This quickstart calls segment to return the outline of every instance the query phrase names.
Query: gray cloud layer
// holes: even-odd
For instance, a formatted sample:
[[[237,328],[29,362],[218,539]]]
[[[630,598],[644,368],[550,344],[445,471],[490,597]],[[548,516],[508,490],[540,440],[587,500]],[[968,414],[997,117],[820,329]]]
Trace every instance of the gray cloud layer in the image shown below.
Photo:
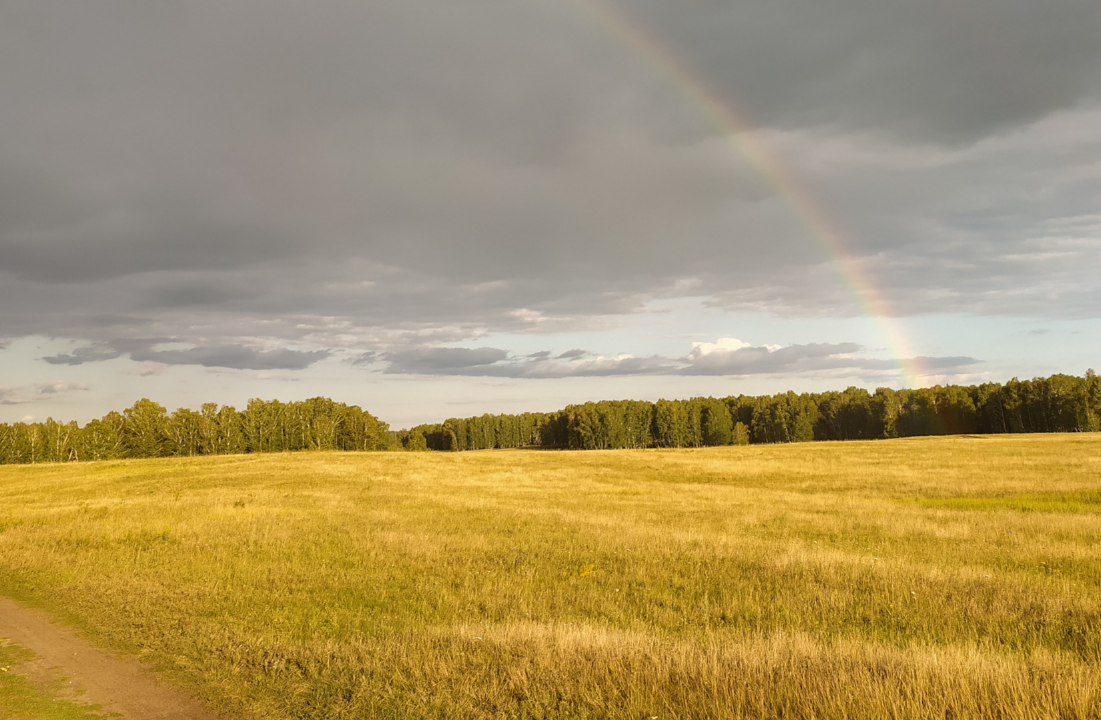
[[[418,374],[432,374],[441,375],[478,373],[483,369],[506,359],[508,355],[507,351],[488,347],[478,348],[455,348],[425,347],[412,350],[385,354],[381,357],[388,363],[385,373]]]
[[[121,341],[80,347],[71,352],[41,358],[49,364],[74,366],[126,356],[137,362],[154,362],[169,365],[196,365],[204,367],[255,370],[303,369],[331,355],[328,350],[300,351],[285,349],[265,350],[249,346],[226,344],[179,349],[156,349],[157,345],[164,343],[159,340],[138,340],[134,341]]]
[[[697,347],[684,358],[641,357],[625,356],[612,358],[598,357],[582,350],[572,350],[552,358],[549,350],[522,357],[512,357],[504,350],[493,348],[454,348],[432,347],[381,355],[377,359],[385,362],[383,373],[446,376],[539,379],[573,377],[606,377],[655,374],[674,375],[742,376],[840,371],[869,375],[898,369],[899,361],[855,356],[862,348],[855,343],[793,345],[785,347],[750,346],[734,340],[734,347]],[[979,363],[974,358],[964,357],[913,358],[919,366],[929,371],[952,372]]]
[[[731,350],[718,349],[705,354],[689,355],[689,365],[680,372],[685,374],[702,375],[746,375],[787,371],[818,370],[834,367],[866,367],[867,360],[840,357],[857,352],[861,349],[857,343],[825,344],[818,344],[794,345],[773,350],[766,347],[743,347]]]
[[[478,330],[533,331],[583,327],[598,315],[636,310],[651,298],[693,294],[721,307],[794,315],[848,315],[860,310],[816,234],[659,66],[586,13],[557,2],[318,2],[205,0],[136,10],[131,3],[43,0],[0,9],[0,337],[45,333],[98,343],[48,361],[76,365],[116,352],[157,362],[258,369],[307,367],[328,351],[260,350],[277,346],[387,348],[394,368],[431,368],[489,355],[437,355],[431,344],[470,337]],[[1101,186],[1101,3],[1083,0],[893,4],[862,0],[623,2],[613,2],[758,129],[756,139],[797,179],[847,240],[849,254],[892,311],[1096,317],[1101,307],[1101,217],[1096,212]],[[155,336],[192,343],[190,350],[124,349],[125,343]],[[659,371],[661,361],[633,359],[635,372]],[[790,352],[792,371],[822,360]],[[559,365],[532,362],[530,372],[554,373]],[[751,370],[758,360],[746,355],[727,359]],[[591,374],[613,371],[589,358]],[[496,367],[501,358],[462,368]]]
[[[38,402],[44,399],[76,392],[83,392],[89,390],[87,386],[74,383],[54,382],[15,387],[0,387],[0,405],[18,405]]]
[[[286,349],[280,349],[267,351],[237,345],[220,345],[214,347],[179,350],[155,350],[149,349],[130,352],[130,358],[136,361],[148,361],[174,365],[199,365],[205,367],[218,367],[236,369],[265,370],[290,369],[303,369],[329,356],[329,351],[297,351]]]

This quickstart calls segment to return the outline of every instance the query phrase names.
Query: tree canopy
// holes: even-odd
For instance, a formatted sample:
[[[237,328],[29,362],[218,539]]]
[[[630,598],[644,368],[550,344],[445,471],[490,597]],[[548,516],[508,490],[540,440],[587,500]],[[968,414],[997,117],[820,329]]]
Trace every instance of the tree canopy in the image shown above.
[[[1091,369],[1082,377],[1060,374],[1048,377],[968,386],[951,385],[904,390],[848,388],[842,391],[648,401],[616,400],[570,405],[556,412],[492,415],[451,419],[396,432],[362,408],[319,397],[297,402],[250,400],[243,411],[209,402],[197,410],[181,408],[171,413],[152,400],[142,399],[121,412],[112,412],[81,427],[76,422],[0,423],[0,463],[29,463],[312,450],[363,451],[377,450],[458,451],[509,448],[579,449],[680,448],[739,444],[872,439],[927,435],[1101,431],[1101,379]]]

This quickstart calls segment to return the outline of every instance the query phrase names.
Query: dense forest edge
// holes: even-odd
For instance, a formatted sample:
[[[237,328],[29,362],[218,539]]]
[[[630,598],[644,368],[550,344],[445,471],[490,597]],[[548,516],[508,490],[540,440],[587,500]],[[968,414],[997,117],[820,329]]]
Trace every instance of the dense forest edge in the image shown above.
[[[183,407],[171,413],[148,398],[79,427],[76,421],[0,424],[0,464],[16,464],[316,450],[365,451],[381,450],[446,451],[516,448],[577,449],[674,448],[814,441],[876,439],[933,435],[1074,432],[1101,432],[1101,380],[1091,369],[1082,377],[1058,374],[1049,377],[967,386],[951,385],[917,389],[878,388],[874,393],[853,386],[843,391],[755,396],[703,397],[681,400],[588,402],[553,412],[456,418],[397,431],[362,408],[319,397],[299,402],[250,400],[243,411],[209,402],[196,411]]]

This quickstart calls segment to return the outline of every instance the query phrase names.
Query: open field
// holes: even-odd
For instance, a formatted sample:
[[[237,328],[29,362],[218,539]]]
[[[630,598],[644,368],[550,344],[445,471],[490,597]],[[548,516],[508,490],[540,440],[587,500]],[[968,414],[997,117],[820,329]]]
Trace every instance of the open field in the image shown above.
[[[0,593],[45,610],[99,644],[142,656],[168,678],[229,718],[508,718],[902,717],[1099,718],[1101,706],[1101,435],[1079,434],[942,438],[658,451],[421,453],[311,453],[0,467]]]

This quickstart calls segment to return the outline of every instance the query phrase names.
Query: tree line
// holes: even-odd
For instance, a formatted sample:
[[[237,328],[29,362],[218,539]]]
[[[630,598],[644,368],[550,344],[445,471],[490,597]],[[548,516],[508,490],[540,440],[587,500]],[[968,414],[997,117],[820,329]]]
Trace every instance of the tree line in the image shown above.
[[[630,401],[605,401],[571,405],[557,412],[453,418],[439,424],[420,425],[396,435],[403,448],[447,451],[531,447],[575,449],[672,448],[833,440],[875,439],[930,435],[1101,431],[1101,381],[1091,369],[1082,377],[1058,374],[1049,377],[967,386],[951,385],[917,389],[878,388],[874,393],[854,387],[837,392],[694,398],[686,400]]]
[[[244,411],[210,402],[197,411],[183,407],[171,413],[157,403],[142,398],[131,407],[84,424],[55,422],[0,424],[0,464],[57,462],[314,450],[366,451],[370,450],[457,451],[503,448],[582,449],[675,448],[832,440],[876,439],[927,435],[1101,431],[1101,381],[1091,369],[1082,377],[1060,374],[1044,378],[966,386],[952,385],[903,390],[849,388],[843,391],[649,401],[601,401],[568,406],[556,412],[491,415],[451,419],[395,432],[368,411],[321,397],[298,402],[249,400]]]
[[[394,437],[387,424],[360,408],[319,397],[299,402],[250,400],[243,411],[213,403],[204,404],[198,412],[184,407],[168,414],[165,407],[145,398],[121,412],[111,412],[80,427],[76,422],[60,423],[51,418],[41,423],[0,424],[0,463],[30,463],[229,454],[307,450],[381,450],[394,448]]]

